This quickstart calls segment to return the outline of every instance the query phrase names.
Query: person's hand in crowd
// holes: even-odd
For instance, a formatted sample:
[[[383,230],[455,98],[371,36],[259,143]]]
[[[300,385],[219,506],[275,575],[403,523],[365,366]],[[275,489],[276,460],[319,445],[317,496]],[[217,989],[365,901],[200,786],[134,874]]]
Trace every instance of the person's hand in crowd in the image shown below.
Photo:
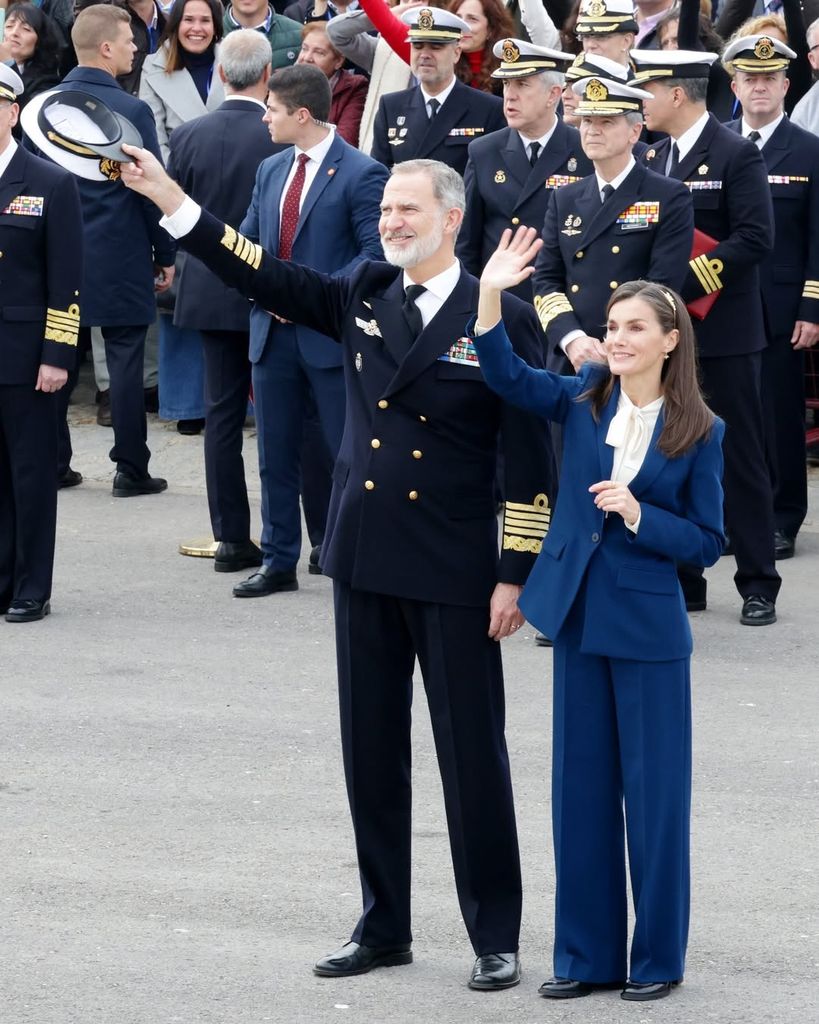
[[[585,363],[590,361],[603,363],[607,362],[604,348],[600,340],[588,336],[578,336],[568,343],[565,350],[566,355],[577,373]]]
[[[592,485],[589,489],[590,493],[595,494],[594,502],[597,507],[606,513],[614,512],[622,516],[626,524],[633,526],[640,517],[640,506],[626,485],[610,480],[604,480]]]
[[[517,285],[530,277],[534,272],[533,260],[544,243],[534,228],[520,226],[514,233],[508,228],[504,230],[498,246],[485,265],[480,280],[485,287],[501,291]]]
[[[124,144],[123,151],[134,161],[121,163],[121,179],[123,184],[154,202],[166,216],[170,216],[178,210],[185,198],[185,193],[167,174],[161,164],[149,150]]]
[[[488,634],[490,638],[499,641],[515,633],[525,621],[523,616],[518,607],[518,600],[523,588],[519,585],[504,583],[498,583],[493,592],[490,602],[490,621]]]
[[[802,321],[796,321],[793,333],[791,340],[791,344],[795,350],[805,349],[813,347],[819,340],[819,324]]]
[[[403,13],[407,11],[420,6],[423,4],[424,0],[399,0],[399,2],[389,3],[395,16],[400,18]]]
[[[45,393],[53,393],[59,391],[67,382],[68,373],[66,369],[56,367],[46,364],[40,364],[35,390],[41,391]]]
[[[170,288],[173,282],[175,274],[175,268],[173,265],[165,267],[155,264],[154,290],[158,294],[165,292]]]
[[[328,7],[327,0],[314,0],[312,15],[313,20],[317,20],[325,17]]]

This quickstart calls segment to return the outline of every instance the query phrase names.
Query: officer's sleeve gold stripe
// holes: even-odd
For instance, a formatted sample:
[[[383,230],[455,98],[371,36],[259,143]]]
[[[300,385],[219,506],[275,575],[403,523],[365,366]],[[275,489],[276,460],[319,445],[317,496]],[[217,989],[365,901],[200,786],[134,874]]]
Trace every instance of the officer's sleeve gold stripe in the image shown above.
[[[504,528],[504,535],[525,536],[543,538],[546,532],[546,528],[536,529],[528,529],[520,527],[515,527],[507,525]]]
[[[503,540],[503,549],[526,553],[539,554],[542,548],[542,541],[539,539],[515,537],[504,535]]]
[[[253,247],[252,258],[249,263],[253,270],[258,270],[261,263],[263,250],[260,244],[254,244]]]
[[[709,282],[710,286],[709,291],[717,291],[721,286],[720,281],[705,254],[702,254],[695,260],[705,280]]]
[[[692,260],[689,265],[698,279],[701,286],[706,294],[710,294],[714,290],[704,276],[696,260]]]
[[[541,525],[550,521],[550,512],[548,511],[542,513],[532,512],[519,512],[511,511],[507,509],[505,515],[505,522],[520,525]]]
[[[68,332],[56,329],[46,325],[44,336],[45,340],[69,345],[70,346],[76,346],[78,342],[78,336],[76,332]]]
[[[51,308],[47,308],[47,316],[57,316],[65,318],[78,323],[80,318],[79,307],[74,305],[67,310],[62,310]]]
[[[532,503],[523,503],[508,501],[504,502],[504,507],[509,510],[518,511],[531,511],[548,513],[550,511],[548,499],[545,494],[537,494]]]

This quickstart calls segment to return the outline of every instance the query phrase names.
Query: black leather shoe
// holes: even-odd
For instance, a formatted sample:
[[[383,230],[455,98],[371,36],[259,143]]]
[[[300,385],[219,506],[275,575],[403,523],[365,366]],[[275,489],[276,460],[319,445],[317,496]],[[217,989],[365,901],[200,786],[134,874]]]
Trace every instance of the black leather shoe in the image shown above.
[[[228,573],[261,566],[263,561],[262,552],[256,544],[249,540],[238,543],[220,541],[214,556],[214,568],[216,572]]]
[[[595,991],[602,991],[622,988],[623,982],[598,983],[586,982],[556,977],[552,977],[541,985],[538,990],[539,994],[545,998],[562,999],[567,999],[583,997],[588,995]]]
[[[375,968],[410,964],[414,958],[409,944],[389,947],[370,947],[349,941],[345,946],[318,961],[313,968],[314,974],[324,977],[342,977],[367,973]]]
[[[685,599],[686,612],[698,612],[706,610],[707,606],[706,600]]]
[[[298,591],[298,584],[295,568],[287,571],[274,571],[269,567],[263,565],[259,570],[233,588],[233,595],[242,598],[252,598],[264,596],[277,592]]]
[[[58,489],[69,488],[81,484],[83,479],[82,474],[69,467],[65,471],[58,479]]]
[[[744,599],[740,620],[743,625],[762,626],[775,623],[776,619],[775,602],[761,595],[750,595]]]
[[[125,497],[157,494],[167,489],[167,481],[162,478],[155,478],[148,475],[141,477],[135,477],[123,471],[118,471],[115,475],[113,483],[112,494],[116,497]]]
[[[317,545],[312,548],[308,562],[308,574],[317,575],[323,574],[319,564],[321,553],[321,545]]]
[[[50,602],[30,599],[21,599],[12,601],[5,614],[5,621],[10,622],[28,622],[41,620],[50,613]]]
[[[547,647],[553,647],[553,643],[550,638],[541,632],[537,631],[534,638],[536,646]]]
[[[795,551],[795,538],[791,538],[783,530],[776,530],[774,534],[774,544],[775,560],[782,560],[794,557]]]
[[[481,991],[488,991],[505,989],[519,985],[521,978],[520,961],[517,952],[512,953],[492,953],[478,956],[473,966],[468,984],[469,989]]]
[[[191,436],[197,436],[202,432],[205,427],[205,420],[200,418],[195,419],[179,420],[177,423],[177,431],[180,435]]]
[[[639,983],[628,981],[621,993],[621,999],[629,1001],[648,1001],[660,999],[668,996],[674,988],[679,985],[681,981],[672,981],[649,983]]]

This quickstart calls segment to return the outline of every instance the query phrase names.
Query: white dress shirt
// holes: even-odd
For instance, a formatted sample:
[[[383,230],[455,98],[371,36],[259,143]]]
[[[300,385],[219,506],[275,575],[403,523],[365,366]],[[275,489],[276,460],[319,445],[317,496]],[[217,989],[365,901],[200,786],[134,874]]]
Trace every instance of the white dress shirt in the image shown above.
[[[430,113],[429,104],[430,99],[436,99],[440,105],[438,109],[438,113],[448,97],[454,88],[457,80],[454,74],[452,80],[449,86],[435,96],[430,95],[424,90],[423,86],[419,86],[422,95],[428,117]]]
[[[551,128],[541,137],[534,139],[525,137],[519,130],[517,133],[522,143],[526,154],[527,159],[531,160],[531,152],[530,148],[532,143],[536,142],[540,143],[539,157],[544,152],[557,127],[557,119],[555,118]]]
[[[760,149],[767,143],[784,118],[784,113],[781,113],[775,120],[764,126],[755,129],[748,125],[743,116],[741,124],[741,133],[744,138],[747,138],[751,131],[758,131],[761,137],[753,143]]]
[[[335,132],[331,129],[323,140],[308,150],[304,150],[294,145],[294,157],[293,164],[283,185],[279,201],[279,215],[281,220],[285,196],[292,180],[298,168],[298,156],[304,152],[309,158],[305,166],[305,179],[299,202],[299,210],[301,211],[304,201],[322,162],[327,155],[335,137]]]
[[[461,273],[461,263],[456,259],[446,270],[422,283],[426,291],[419,296],[415,303],[421,315],[425,329],[449,297],[459,281]],[[416,284],[404,270],[403,279],[403,284],[405,291],[408,286]]]
[[[680,163],[684,159],[694,146],[698,140],[710,118],[710,114],[706,111],[700,118],[675,141],[677,146]]]
[[[14,138],[10,138],[7,146],[0,154],[0,179],[6,171],[17,149],[17,144]]]
[[[634,405],[621,387],[616,413],[611,422],[606,437],[606,444],[614,448],[613,466],[611,480],[628,486],[637,475],[645,459],[664,400],[663,395],[642,408]],[[641,515],[640,514],[634,524],[625,523],[626,527],[634,533],[638,531]]]

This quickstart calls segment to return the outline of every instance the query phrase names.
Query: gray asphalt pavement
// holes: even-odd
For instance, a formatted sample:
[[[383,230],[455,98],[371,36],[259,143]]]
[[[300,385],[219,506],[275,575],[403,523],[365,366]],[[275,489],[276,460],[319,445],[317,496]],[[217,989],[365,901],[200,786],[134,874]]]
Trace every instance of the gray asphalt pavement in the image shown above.
[[[214,573],[212,562],[177,555],[179,542],[208,535],[201,438],[185,438],[151,416],[152,470],[171,482],[165,495],[124,500],[111,497],[110,431],[95,425],[92,406],[73,406],[75,466],[86,476],[82,486],[61,493],[53,615],[38,625],[0,625],[3,702],[0,717],[0,1024],[257,1024],[345,1024],[531,1024],[542,1021],[695,1024],[806,1024],[819,1020],[819,671],[819,471],[812,476],[810,517],[793,560],[783,563],[778,625],[762,629],[741,627],[730,558],[710,572],[709,611],[695,616],[694,704],[693,913],[686,982],[670,999],[654,1004],[625,1004],[613,992],[557,1006],[537,997],[537,986],[549,973],[553,889],[549,817],[551,654],[534,646],[530,627],[505,645],[508,723],[524,868],[523,984],[503,994],[473,994],[464,986],[472,959],[455,900],[440,788],[420,678],[417,686],[414,744],[414,964],[340,982],[312,977],[311,962],[345,941],[360,909],[360,898],[340,762],[329,579],[307,575],[305,547],[299,592],[242,602],[230,596],[235,577]],[[248,433],[246,449],[258,523],[254,441]]]

